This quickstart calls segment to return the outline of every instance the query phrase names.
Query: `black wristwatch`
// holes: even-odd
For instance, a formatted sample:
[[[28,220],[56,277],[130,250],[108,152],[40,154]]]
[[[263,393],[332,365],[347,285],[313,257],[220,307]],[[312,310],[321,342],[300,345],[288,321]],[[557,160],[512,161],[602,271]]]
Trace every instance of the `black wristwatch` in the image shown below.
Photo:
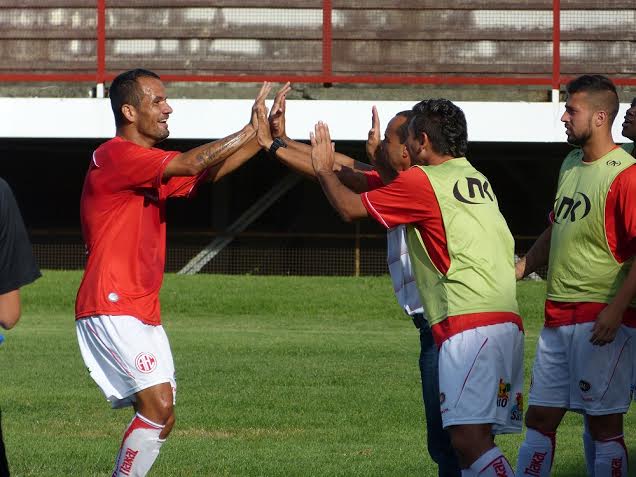
[[[270,157],[274,159],[276,158],[276,151],[281,147],[285,148],[288,146],[287,145],[281,138],[277,137],[273,139],[273,142],[270,147],[268,152],[269,152]]]

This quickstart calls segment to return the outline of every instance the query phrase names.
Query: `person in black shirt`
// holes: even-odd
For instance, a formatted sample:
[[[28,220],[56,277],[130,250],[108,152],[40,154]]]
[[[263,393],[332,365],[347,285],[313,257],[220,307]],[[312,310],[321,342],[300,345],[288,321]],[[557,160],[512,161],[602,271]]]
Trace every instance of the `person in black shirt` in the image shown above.
[[[21,311],[19,289],[24,286],[34,281],[41,276],[40,272],[35,262],[27,233],[15,199],[9,185],[0,177],[0,326],[5,329],[12,329],[19,319]],[[0,414],[0,477],[9,476],[9,471],[2,434]]]

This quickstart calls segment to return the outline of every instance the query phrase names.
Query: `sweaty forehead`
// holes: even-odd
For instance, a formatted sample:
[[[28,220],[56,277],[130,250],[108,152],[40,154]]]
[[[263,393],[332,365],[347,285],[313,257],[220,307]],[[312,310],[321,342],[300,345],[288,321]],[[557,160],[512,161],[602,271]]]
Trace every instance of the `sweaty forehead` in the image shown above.
[[[162,82],[158,79],[150,77],[142,77],[138,79],[139,88],[143,96],[152,99],[156,97],[165,97],[165,89]]]

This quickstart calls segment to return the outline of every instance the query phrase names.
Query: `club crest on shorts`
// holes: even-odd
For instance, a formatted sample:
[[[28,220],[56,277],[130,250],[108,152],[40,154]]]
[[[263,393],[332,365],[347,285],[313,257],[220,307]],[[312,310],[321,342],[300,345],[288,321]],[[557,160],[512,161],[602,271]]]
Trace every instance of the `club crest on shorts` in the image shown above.
[[[135,365],[138,370],[143,373],[151,373],[155,369],[157,365],[157,361],[155,357],[152,353],[144,352],[139,353],[135,359]]]
[[[510,395],[511,383],[505,383],[502,378],[500,378],[498,386],[497,403],[497,407],[501,407],[505,408],[508,403]]]
[[[589,382],[582,380],[580,380],[579,383],[579,387],[582,392],[587,392],[591,389],[591,385]]]
[[[440,404],[444,404],[444,403],[446,399],[445,393],[444,392],[440,392]]]

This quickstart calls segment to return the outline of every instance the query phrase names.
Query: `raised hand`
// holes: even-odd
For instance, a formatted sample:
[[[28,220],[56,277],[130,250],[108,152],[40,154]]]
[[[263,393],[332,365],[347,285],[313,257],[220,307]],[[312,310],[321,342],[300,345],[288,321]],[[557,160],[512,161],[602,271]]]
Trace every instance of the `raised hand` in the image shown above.
[[[272,83],[264,81],[262,86],[256,98],[252,108],[251,115],[250,123],[256,132],[258,128],[258,116],[257,112],[259,104],[262,104],[264,107],[264,103],[272,87]]]
[[[260,102],[256,107],[256,114],[258,122],[258,128],[256,132],[256,136],[259,146],[267,150],[271,147],[273,140],[272,135],[270,129],[270,124],[267,118],[267,109],[264,102]]]
[[[379,116],[377,110],[377,109],[374,105],[372,108],[372,126],[368,133],[368,138],[366,144],[366,152],[371,164],[375,165],[375,160],[377,151],[381,144],[381,132]]]
[[[321,121],[316,124],[314,133],[310,133],[310,137],[312,148],[311,154],[312,164],[317,175],[321,173],[321,172],[332,171],[335,158],[335,149],[334,145],[331,141],[328,125]]]
[[[285,137],[285,113],[286,95],[291,89],[290,82],[287,82],[276,94],[269,116],[269,124],[272,136],[273,137]]]

